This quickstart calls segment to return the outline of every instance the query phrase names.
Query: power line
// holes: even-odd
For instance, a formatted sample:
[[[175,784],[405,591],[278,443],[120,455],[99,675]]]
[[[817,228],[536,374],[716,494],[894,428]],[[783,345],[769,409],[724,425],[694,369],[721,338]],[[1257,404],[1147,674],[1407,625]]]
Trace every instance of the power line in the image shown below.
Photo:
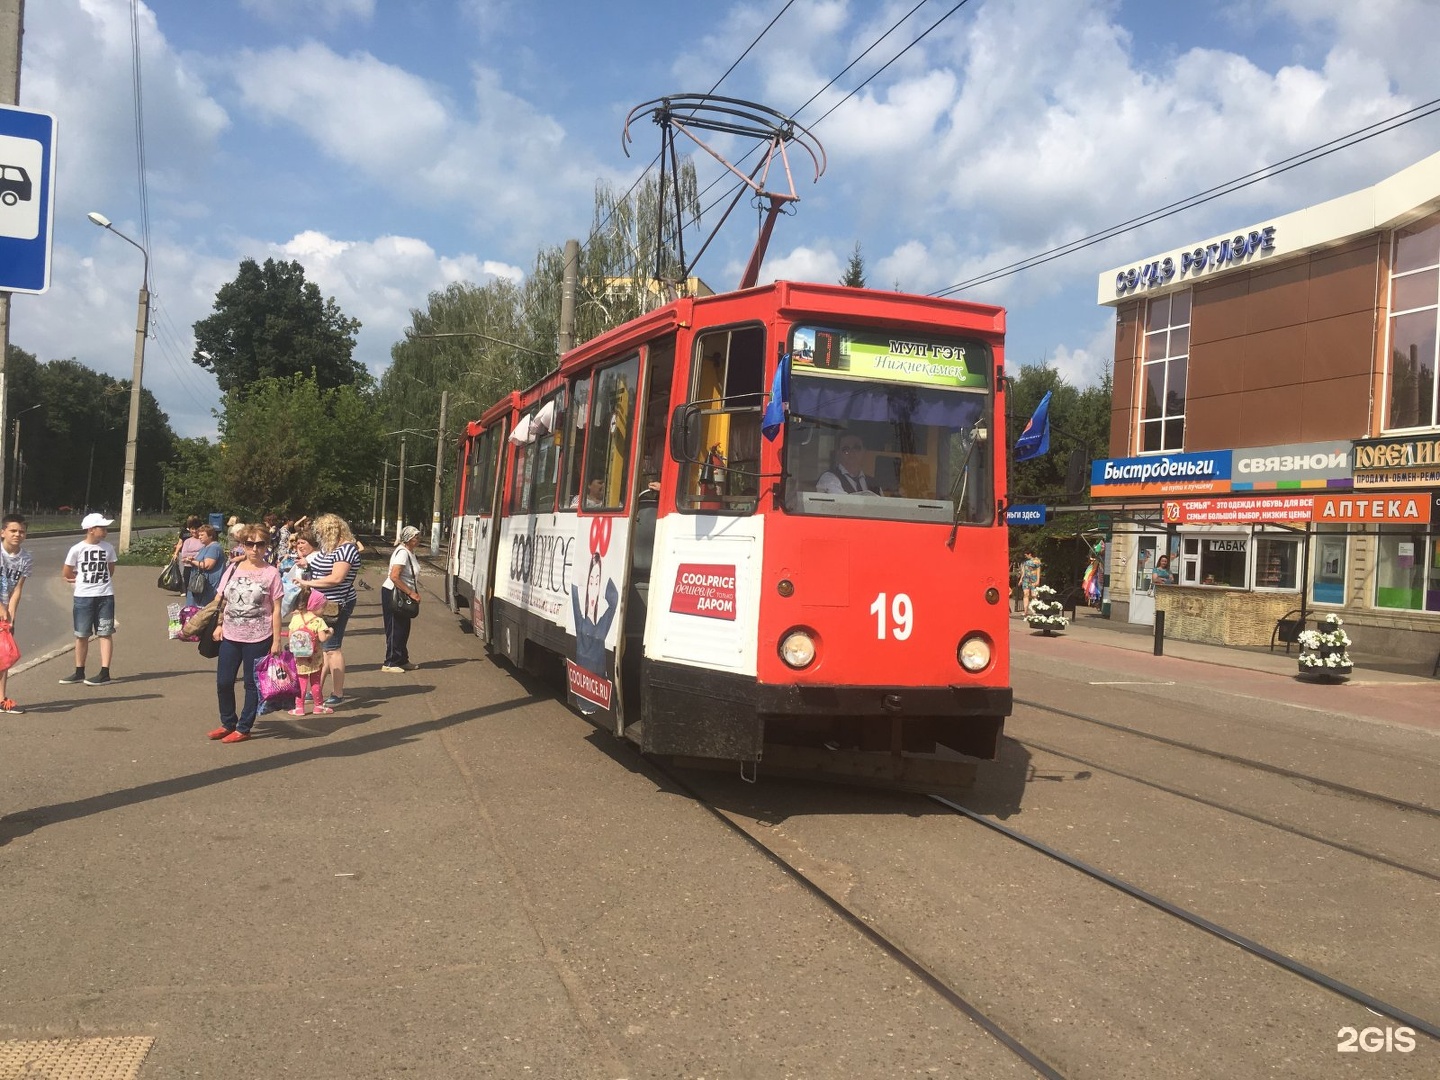
[[[131,0],[130,7],[131,40],[132,50],[132,89],[135,130],[138,189],[140,212],[140,228],[144,250],[149,253],[151,240],[147,179],[148,170],[145,146],[143,98],[141,68],[139,0]]]
[[[1055,260],[1242,189],[1391,131],[1440,111],[1440,97],[1332,140],[1278,162],[1097,232],[936,291],[930,295],[942,297],[992,282]]]

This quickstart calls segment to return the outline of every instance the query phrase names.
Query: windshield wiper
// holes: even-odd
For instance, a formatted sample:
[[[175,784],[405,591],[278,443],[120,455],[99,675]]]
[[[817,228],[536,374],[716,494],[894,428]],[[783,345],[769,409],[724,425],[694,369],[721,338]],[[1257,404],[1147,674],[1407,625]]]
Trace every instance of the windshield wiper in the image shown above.
[[[966,495],[968,491],[969,466],[976,444],[988,440],[988,431],[979,420],[967,433],[968,439],[959,472],[951,486],[950,497],[954,505],[952,527],[947,542],[947,547],[953,550],[957,537]]]

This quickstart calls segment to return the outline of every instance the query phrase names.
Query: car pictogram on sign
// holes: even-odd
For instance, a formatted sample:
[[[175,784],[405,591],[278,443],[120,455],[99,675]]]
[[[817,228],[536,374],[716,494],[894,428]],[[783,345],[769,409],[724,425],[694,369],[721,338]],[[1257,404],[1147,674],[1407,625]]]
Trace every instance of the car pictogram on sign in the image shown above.
[[[13,206],[22,201],[30,201],[33,196],[33,187],[31,179],[26,169],[20,166],[0,164],[0,202],[7,206]]]

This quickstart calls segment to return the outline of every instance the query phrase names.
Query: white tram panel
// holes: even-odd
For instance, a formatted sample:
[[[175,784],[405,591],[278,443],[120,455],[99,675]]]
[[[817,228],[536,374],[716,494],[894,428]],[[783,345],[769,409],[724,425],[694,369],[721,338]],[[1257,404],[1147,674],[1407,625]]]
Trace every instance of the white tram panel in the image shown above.
[[[571,637],[576,635],[575,610],[581,611],[602,628],[605,651],[615,650],[622,622],[618,615],[619,589],[626,577],[630,524],[622,517],[581,517],[573,513],[504,518],[501,523],[495,570],[494,597],[563,628]]]
[[[742,517],[669,514],[658,521],[645,634],[645,655],[652,659],[752,676],[757,675],[757,650],[764,516]]]

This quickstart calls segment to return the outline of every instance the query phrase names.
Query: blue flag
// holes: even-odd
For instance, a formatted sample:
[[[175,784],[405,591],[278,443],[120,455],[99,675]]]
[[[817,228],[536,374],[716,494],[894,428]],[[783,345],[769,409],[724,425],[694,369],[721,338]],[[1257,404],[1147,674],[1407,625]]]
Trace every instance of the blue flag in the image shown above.
[[[1014,461],[1019,462],[1028,460],[1045,455],[1049,451],[1050,431],[1048,412],[1052,392],[1047,391],[1026,426],[1017,439],[1014,448]]]
[[[767,440],[773,441],[777,437],[784,425],[790,397],[790,353],[780,357],[772,385],[770,399],[762,416],[761,432]]]

